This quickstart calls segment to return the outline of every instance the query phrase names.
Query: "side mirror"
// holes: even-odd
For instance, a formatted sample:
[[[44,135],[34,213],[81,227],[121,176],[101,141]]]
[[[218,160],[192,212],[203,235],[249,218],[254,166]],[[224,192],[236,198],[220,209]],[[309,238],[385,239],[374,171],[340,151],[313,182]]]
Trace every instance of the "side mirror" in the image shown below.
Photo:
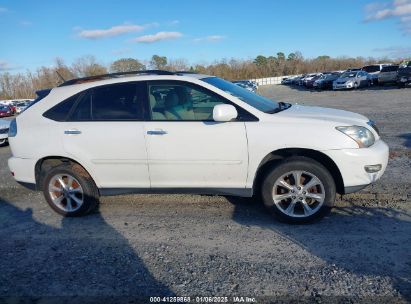
[[[219,122],[227,122],[237,118],[238,114],[236,108],[232,105],[225,104],[222,104],[214,106],[213,111],[213,117],[214,121]]]

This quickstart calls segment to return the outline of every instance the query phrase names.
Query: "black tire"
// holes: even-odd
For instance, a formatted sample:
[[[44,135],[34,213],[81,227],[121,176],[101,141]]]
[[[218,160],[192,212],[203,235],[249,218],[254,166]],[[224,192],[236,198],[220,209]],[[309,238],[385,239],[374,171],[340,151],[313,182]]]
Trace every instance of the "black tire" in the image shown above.
[[[99,194],[98,189],[91,177],[84,168],[77,164],[68,163],[56,166],[47,171],[42,173],[42,185],[43,193],[47,202],[52,209],[59,214],[68,217],[72,217],[83,216],[93,212],[97,207],[99,203]],[[57,175],[66,175],[70,175],[76,179],[80,185],[83,191],[83,202],[80,208],[72,212],[65,211],[61,209],[54,203],[52,198],[49,192],[49,184],[52,178]]]
[[[6,146],[7,144],[7,139],[3,139],[5,140],[0,140],[0,147]]]
[[[401,82],[398,82],[397,85],[398,88],[405,88],[405,83]]]
[[[272,168],[266,175],[262,183],[261,194],[264,205],[275,217],[281,221],[293,224],[301,224],[310,223],[320,219],[329,213],[335,202],[336,194],[336,188],[334,180],[331,174],[323,165],[312,159],[304,157],[292,157],[285,160],[272,167]],[[295,217],[285,214],[274,202],[273,196],[272,194],[275,181],[285,174],[295,170],[299,170],[307,172],[314,175],[320,180],[324,187],[324,200],[323,204],[315,213],[305,217]]]
[[[356,82],[355,81],[353,88],[354,89],[358,89],[359,87],[358,83]]]

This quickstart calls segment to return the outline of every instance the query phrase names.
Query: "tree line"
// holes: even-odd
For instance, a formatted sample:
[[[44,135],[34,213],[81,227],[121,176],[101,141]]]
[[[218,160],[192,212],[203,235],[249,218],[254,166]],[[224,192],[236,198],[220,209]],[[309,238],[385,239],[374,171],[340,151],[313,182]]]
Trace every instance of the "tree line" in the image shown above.
[[[5,72],[0,74],[0,99],[34,98],[37,90],[54,87],[60,84],[63,79],[67,80],[75,78],[99,75],[114,72],[122,72],[151,69],[158,69],[172,71],[189,71],[218,76],[230,80],[248,79],[319,72],[339,70],[363,66],[379,62],[395,62],[387,58],[368,58],[360,57],[354,58],[344,57],[332,58],[326,55],[315,58],[304,58],[300,52],[291,53],[287,55],[279,51],[276,55],[268,56],[259,55],[254,59],[221,59],[212,63],[204,64],[198,63],[191,66],[186,59],[170,59],[164,56],[155,55],[148,61],[143,61],[133,58],[121,58],[106,66],[98,62],[94,56],[84,56],[76,60],[69,66],[60,58],[56,58],[52,67],[41,66],[34,71],[28,71],[21,73],[15,73]]]

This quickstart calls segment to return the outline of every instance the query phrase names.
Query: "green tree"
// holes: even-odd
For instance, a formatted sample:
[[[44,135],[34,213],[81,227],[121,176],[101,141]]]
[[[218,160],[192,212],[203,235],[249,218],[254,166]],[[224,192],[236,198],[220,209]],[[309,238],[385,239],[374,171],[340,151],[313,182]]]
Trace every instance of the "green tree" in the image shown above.
[[[326,60],[330,59],[330,56],[326,55],[323,55],[319,56],[315,59],[320,60]]]
[[[155,69],[164,69],[166,67],[167,63],[167,57],[163,56],[153,55],[151,60],[150,63],[151,67],[153,67]]]
[[[256,57],[253,62],[259,67],[263,67],[267,65],[267,61],[268,61],[266,57],[262,55],[260,55]]]
[[[146,69],[145,65],[144,65],[137,60],[132,58],[121,58],[121,59],[114,61],[110,66],[110,71],[113,72],[123,72],[136,71],[145,70]]]
[[[280,61],[284,61],[286,58],[284,53],[282,52],[278,52],[277,55],[277,59]]]

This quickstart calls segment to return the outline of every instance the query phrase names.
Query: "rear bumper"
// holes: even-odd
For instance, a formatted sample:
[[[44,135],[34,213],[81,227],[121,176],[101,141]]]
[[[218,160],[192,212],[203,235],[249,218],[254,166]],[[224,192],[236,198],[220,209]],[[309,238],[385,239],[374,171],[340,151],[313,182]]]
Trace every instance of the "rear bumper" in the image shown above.
[[[22,183],[34,184],[36,183],[35,178],[35,167],[36,161],[32,159],[25,159],[21,158],[11,157],[8,161],[8,165],[10,170],[14,176],[14,177],[17,182]]]
[[[389,149],[385,142],[381,140],[377,140],[375,144],[368,148],[356,149],[326,150],[328,151],[322,151],[331,158],[336,164],[339,169],[343,179],[344,184],[344,188],[346,188],[346,193],[355,192],[376,181],[382,176],[387,166],[389,154]],[[371,166],[373,165],[381,165],[381,169],[377,172],[369,173],[365,170],[365,166]]]

